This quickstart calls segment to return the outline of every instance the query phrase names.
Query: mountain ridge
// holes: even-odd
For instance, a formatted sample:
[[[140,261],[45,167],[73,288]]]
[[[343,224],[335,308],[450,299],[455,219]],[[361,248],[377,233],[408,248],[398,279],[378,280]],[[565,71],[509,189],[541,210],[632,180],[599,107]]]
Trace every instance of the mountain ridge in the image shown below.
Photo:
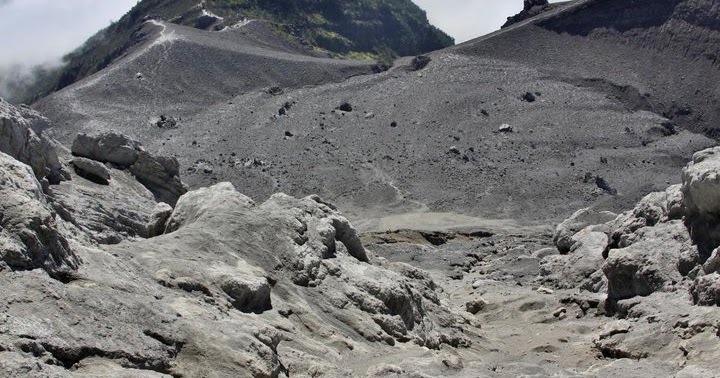
[[[273,26],[273,30],[291,43],[303,46],[309,53],[321,56],[331,55],[343,58],[356,58],[382,60],[388,62],[401,55],[415,55],[453,45],[453,39],[429,23],[425,12],[409,0],[392,1],[365,0],[357,2],[340,2],[336,0],[308,1],[302,4],[296,1],[282,2],[262,0],[182,0],[178,1],[160,0],[142,0],[124,16],[90,38],[81,47],[63,57],[64,63],[60,68],[35,69],[35,82],[29,86],[18,86],[15,90],[17,94],[15,101],[32,102],[48,94],[63,88],[106,67],[123,56],[137,40],[136,34],[146,20],[156,18],[180,25],[189,26],[204,30],[219,31],[234,28],[250,19],[268,20]]]

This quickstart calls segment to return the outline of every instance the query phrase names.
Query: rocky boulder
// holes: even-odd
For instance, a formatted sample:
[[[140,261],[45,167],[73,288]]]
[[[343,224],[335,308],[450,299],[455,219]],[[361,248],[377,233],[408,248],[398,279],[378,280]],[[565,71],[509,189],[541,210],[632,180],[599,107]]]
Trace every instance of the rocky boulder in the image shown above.
[[[683,280],[699,262],[699,255],[697,249],[693,244],[688,231],[682,221],[671,221],[651,227],[644,227],[625,237],[623,244],[624,248],[610,250],[608,257],[603,267],[603,271],[608,279],[608,298],[613,299],[622,299],[637,296],[646,296],[658,291],[670,291],[677,290]]]
[[[187,193],[187,187],[179,180],[179,164],[176,158],[155,156],[144,150],[140,143],[120,134],[112,133],[107,133],[94,136],[83,134],[78,135],[71,146],[73,155],[97,161],[103,163],[109,163],[121,169],[128,169],[136,178],[140,182],[152,192],[158,201],[174,205],[182,194]]]
[[[144,151],[140,151],[137,160],[133,165],[129,167],[129,171],[136,177],[139,182],[152,191],[158,201],[167,203],[172,205],[176,203],[179,197],[183,194],[187,192],[187,187],[179,180],[179,164],[176,158],[162,157],[155,157]]]
[[[683,171],[683,179],[682,190],[688,225],[691,230],[696,243],[699,247],[704,257],[708,257],[710,252],[720,245],[720,146],[695,153],[692,162],[687,165]]]
[[[30,166],[39,180],[46,179],[51,183],[55,184],[68,178],[68,174],[63,168],[57,156],[55,144],[41,133],[51,124],[49,120],[27,107],[16,108],[0,98],[0,151]]]
[[[603,255],[608,245],[608,237],[606,233],[597,231],[595,226],[589,226],[572,236],[568,242],[571,247],[566,254],[545,256],[541,261],[540,266],[541,275],[545,283],[554,285],[559,288],[579,288],[593,292],[598,292],[606,287],[605,281],[600,269],[605,261]]]
[[[561,254],[545,256],[541,263],[541,274],[544,280],[562,287],[578,287],[591,291],[607,287],[608,299],[615,301],[662,292],[689,290],[698,305],[714,304],[717,286],[715,274],[720,272],[720,259],[718,249],[720,242],[720,148],[716,147],[695,153],[692,162],[683,170],[683,184],[671,186],[663,192],[652,193],[643,198],[634,209],[609,220],[610,214],[600,214],[588,209],[580,210],[557,227],[553,240]],[[605,278],[599,277],[599,266]]]
[[[592,226],[593,230],[601,231],[603,224],[616,218],[616,214],[604,211],[598,211],[588,208],[579,210],[569,218],[558,225],[553,236],[553,241],[558,250],[563,254],[569,253],[575,242],[572,237],[585,228]]]
[[[1,152],[0,154],[0,268],[16,270],[29,270],[41,268],[47,271],[51,276],[62,279],[78,267],[79,260],[70,248],[66,239],[58,230],[55,213],[47,202],[41,186],[30,167]]]
[[[427,273],[405,264],[372,263],[356,231],[334,206],[315,196],[299,199],[278,193],[260,205],[236,191],[230,183],[221,183],[214,186],[189,192],[181,197],[166,223],[165,234],[132,246],[118,245],[117,255],[133,254],[133,260],[155,274],[155,279],[163,286],[185,292],[201,293],[243,313],[267,314],[271,309],[286,313],[310,314],[311,310],[305,307],[303,298],[320,306],[328,320],[321,320],[322,324],[341,322],[367,341],[384,343],[413,342],[437,349],[443,344],[464,345],[466,341],[445,327],[458,321],[440,306],[435,285]],[[328,325],[318,326],[321,333]],[[203,251],[202,258],[198,259],[198,251]],[[131,251],[146,251],[139,254]]]
[[[165,203],[158,203],[155,207],[149,220],[147,224],[147,236],[150,238],[161,235],[165,232],[166,227],[168,220],[172,214],[174,209],[169,205]]]
[[[80,157],[76,157],[72,159],[71,163],[74,167],[77,174],[89,180],[106,186],[111,177],[109,169],[104,164],[97,161]]]
[[[111,163],[121,168],[128,168],[134,164],[138,160],[141,144],[123,135],[115,133],[106,133],[96,136],[92,136],[85,134],[81,134],[77,136],[72,145],[72,150],[73,155],[83,157],[105,163]]]
[[[212,221],[214,217],[218,217],[229,209],[249,209],[255,206],[255,202],[235,190],[231,183],[221,183],[212,187],[206,188],[201,188],[187,193],[180,198],[167,221],[167,227],[165,232],[169,233],[177,231],[184,226],[192,224],[203,220]]]
[[[695,153],[692,161],[683,171],[683,184],[682,189],[686,208],[690,216],[711,217],[715,218],[720,217],[720,146]]]

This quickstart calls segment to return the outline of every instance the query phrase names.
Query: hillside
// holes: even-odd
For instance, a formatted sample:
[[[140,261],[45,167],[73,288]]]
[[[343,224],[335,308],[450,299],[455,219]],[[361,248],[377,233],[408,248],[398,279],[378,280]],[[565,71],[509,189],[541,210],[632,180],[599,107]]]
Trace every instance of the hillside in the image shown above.
[[[384,61],[388,63],[398,56],[416,55],[453,45],[453,39],[429,23],[426,14],[410,0],[371,0],[347,2],[334,0],[314,1],[297,1],[177,0],[142,0],[119,20],[89,39],[83,46],[65,56],[65,65],[58,70],[46,70],[36,76],[37,82],[29,88],[16,88],[14,93],[19,93],[17,101],[31,102],[51,92],[65,87],[104,68],[127,52],[137,41],[137,33],[145,19],[153,18],[205,30],[220,31],[234,28],[251,18],[273,22],[273,30],[291,43],[301,44],[307,49],[307,53],[320,56],[328,54],[339,58],[358,58]]]
[[[149,32],[139,55],[120,60],[110,68],[38,102],[37,108],[64,125],[56,128],[58,138],[68,144],[77,132],[116,130],[146,141],[150,147],[175,155],[188,170],[184,179],[193,187],[207,186],[218,180],[229,180],[252,198],[266,198],[278,190],[300,196],[317,193],[338,203],[351,217],[372,224],[385,217],[415,212],[458,213],[473,217],[505,218],[535,222],[561,219],[583,206],[598,205],[610,210],[622,210],[650,191],[665,187],[695,151],[716,143],[702,134],[703,129],[715,127],[717,82],[718,70],[713,61],[683,54],[682,43],[694,49],[699,38],[716,38],[718,33],[703,23],[689,24],[685,38],[661,38],[676,45],[670,49],[659,43],[642,47],[655,31],[675,22],[693,2],[677,4],[677,18],[647,1],[633,2],[637,19],[655,18],[657,24],[641,23],[625,32],[623,39],[610,32],[614,26],[601,23],[621,21],[613,1],[582,1],[567,3],[542,16],[504,29],[496,34],[430,54],[432,61],[418,72],[409,59],[398,61],[389,72],[366,75],[372,68],[342,72],[330,84],[315,86],[328,76],[312,69],[271,77],[292,67],[274,46],[263,51],[263,74],[251,73],[258,67],[253,60],[225,59],[227,49],[216,50],[218,55],[198,54],[226,34],[168,25],[178,38],[166,39]],[[595,30],[580,34],[554,26],[564,20],[592,15],[597,19]],[[183,119],[174,130],[153,126],[161,114]],[[286,89],[281,96],[268,95],[266,89],[279,83]],[[293,52],[291,60],[322,62]],[[334,67],[351,62],[322,60],[323,66]],[[258,26],[251,24],[230,33],[249,33]],[[609,192],[595,185],[603,180],[609,184]],[[497,132],[504,123],[514,132]],[[146,74],[147,80],[132,79],[138,73]],[[338,110],[345,101],[353,111]]]

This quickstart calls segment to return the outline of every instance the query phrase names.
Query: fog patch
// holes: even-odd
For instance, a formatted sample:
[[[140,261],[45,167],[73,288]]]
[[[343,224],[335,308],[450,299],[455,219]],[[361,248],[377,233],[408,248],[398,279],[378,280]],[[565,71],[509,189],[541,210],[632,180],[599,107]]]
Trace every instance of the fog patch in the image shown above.
[[[0,66],[0,96],[9,102],[17,104],[22,102],[31,103],[36,99],[37,93],[32,92],[40,87],[39,83],[47,82],[55,79],[55,77],[64,64],[61,59],[57,59],[36,65],[26,65],[19,63],[4,65]]]

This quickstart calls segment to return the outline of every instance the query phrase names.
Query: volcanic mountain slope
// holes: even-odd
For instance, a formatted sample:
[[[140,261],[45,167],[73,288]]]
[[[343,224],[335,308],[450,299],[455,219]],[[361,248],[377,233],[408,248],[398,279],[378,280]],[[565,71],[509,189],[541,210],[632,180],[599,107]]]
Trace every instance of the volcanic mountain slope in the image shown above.
[[[299,43],[307,54],[322,56],[361,57],[365,59],[381,59],[387,63],[398,56],[422,53],[453,45],[453,39],[429,23],[426,14],[410,0],[373,1],[297,1],[260,0],[242,1],[218,0],[142,0],[123,17],[91,38],[81,47],[64,57],[65,64],[57,69],[36,68],[36,81],[30,86],[17,85],[13,94],[15,101],[30,101],[72,84],[106,67],[116,60],[123,57],[136,42],[137,34],[143,23],[150,18],[200,29],[217,31],[232,30],[252,19],[271,21],[273,33],[292,43]]]
[[[629,207],[647,192],[664,188],[693,152],[716,143],[701,133],[709,130],[716,113],[718,68],[711,59],[719,33],[711,20],[692,15],[714,10],[712,1],[657,2],[581,1],[564,4],[543,15],[463,45],[429,54],[432,61],[401,59],[390,72],[357,76],[371,68],[358,63],[328,61],[264,49],[262,65],[253,54],[240,57],[220,48],[216,57],[198,53],[225,40],[226,34],[165,25],[163,32],[153,21],[145,26],[157,30],[134,54],[99,73],[37,103],[36,107],[58,122],[55,135],[67,144],[78,131],[118,130],[142,140],[152,148],[177,157],[188,170],[186,180],[193,188],[226,179],[254,198],[266,198],[277,190],[299,195],[317,193],[338,203],[347,213],[370,228],[391,225],[399,219],[385,216],[414,212],[461,213],[473,217],[510,218],[522,221],[557,220],[590,203],[617,210]],[[175,128],[159,127],[159,116],[182,118]],[[277,85],[285,89],[282,95],[269,95],[266,88]],[[467,218],[458,223],[477,224],[480,220]],[[248,50],[241,39],[237,48]],[[243,27],[231,33],[242,34]]]

